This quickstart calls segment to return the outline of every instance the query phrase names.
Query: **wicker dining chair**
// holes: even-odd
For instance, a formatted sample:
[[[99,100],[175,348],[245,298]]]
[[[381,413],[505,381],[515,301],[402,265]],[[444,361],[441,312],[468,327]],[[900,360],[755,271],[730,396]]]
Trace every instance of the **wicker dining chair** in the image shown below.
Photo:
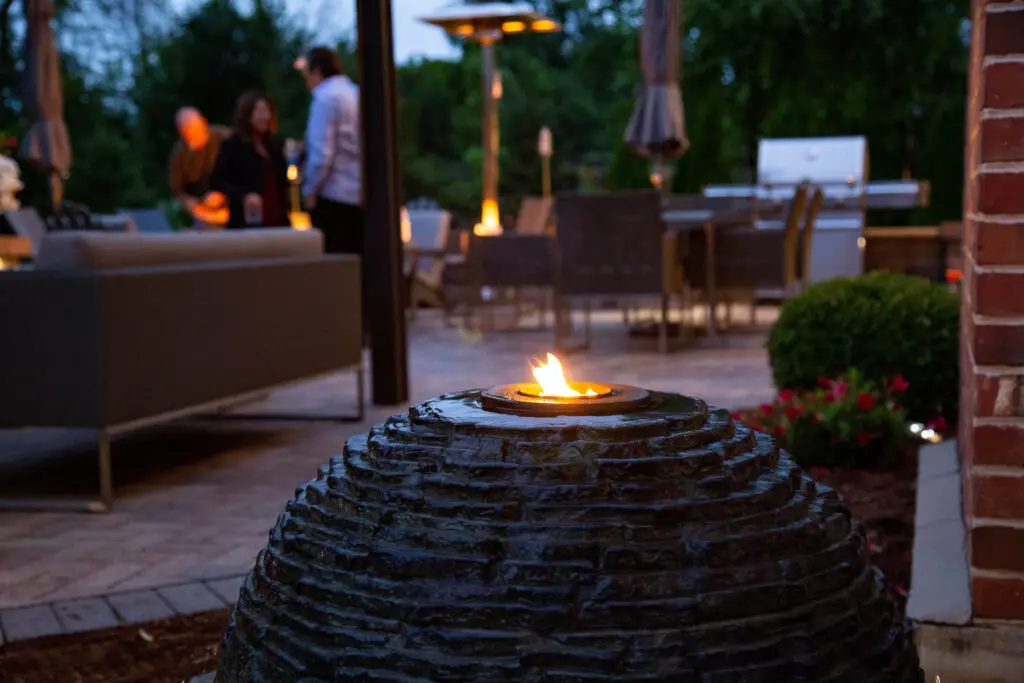
[[[582,193],[560,193],[556,201],[558,262],[556,282],[556,304],[555,347],[564,350],[565,315],[571,315],[573,304],[582,304],[584,313],[584,348],[590,344],[590,310],[593,301],[661,299],[661,314],[658,331],[659,351],[667,352],[669,344],[669,309],[674,297],[682,293],[672,265],[675,255],[666,252],[664,223],[662,217],[662,196],[656,191],[633,191],[598,194]]]
[[[820,186],[816,186],[811,197],[801,232],[798,265],[798,280],[800,292],[810,284],[811,256],[814,232],[817,219],[823,207],[824,201],[824,192]]]
[[[733,305],[742,301],[750,302],[750,324],[756,323],[756,310],[762,292],[768,291],[783,298],[787,297],[799,290],[802,276],[806,273],[814,222],[807,224],[810,183],[798,185],[786,208],[783,227],[779,229],[748,227],[737,227],[717,231],[715,235],[715,279],[717,286],[717,302],[726,304],[726,323],[731,322]],[[701,284],[705,281],[708,264],[703,242],[704,236],[697,233],[693,246],[684,260],[684,268],[692,297],[701,299],[704,293]],[[814,217],[820,209],[820,199]]]
[[[553,199],[549,197],[524,197],[521,202],[517,216],[514,231],[515,235],[544,235],[551,234],[553,205]]]
[[[553,238],[543,234],[519,234],[511,232],[499,235],[470,237],[465,258],[458,262],[447,262],[442,277],[448,299],[452,303],[458,301],[465,328],[478,330],[493,329],[493,316],[489,315],[487,325],[481,325],[478,314],[485,309],[491,315],[494,306],[483,298],[482,293],[486,288],[499,292],[511,291],[515,322],[518,327],[522,311],[521,290],[531,289],[541,293],[536,302],[540,328],[546,325],[548,307],[547,302],[555,280],[555,250]]]

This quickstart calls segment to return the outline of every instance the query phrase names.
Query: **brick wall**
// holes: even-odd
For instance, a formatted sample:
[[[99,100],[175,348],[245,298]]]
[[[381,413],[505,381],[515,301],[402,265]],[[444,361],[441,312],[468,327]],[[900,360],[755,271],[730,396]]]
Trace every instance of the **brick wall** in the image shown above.
[[[1024,0],[973,0],[973,15],[970,71],[967,105],[964,211],[965,274],[961,332],[961,414],[959,432],[974,618],[1024,619]]]

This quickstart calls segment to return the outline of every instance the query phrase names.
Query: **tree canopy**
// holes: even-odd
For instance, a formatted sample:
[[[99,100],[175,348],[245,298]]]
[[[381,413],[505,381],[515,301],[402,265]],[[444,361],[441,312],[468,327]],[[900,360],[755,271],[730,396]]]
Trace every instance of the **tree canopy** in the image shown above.
[[[862,134],[869,138],[873,179],[919,178],[933,181],[933,206],[913,216],[894,216],[891,221],[935,222],[961,214],[969,0],[751,0],[724,3],[717,0],[686,0],[684,7],[682,84],[691,148],[676,166],[675,189],[693,192],[705,184],[750,179],[759,138]],[[280,1],[258,0],[246,11],[230,0],[205,0],[174,17],[160,0],[65,0],[59,3],[58,31],[75,29],[75,40],[62,40],[66,115],[76,159],[65,195],[101,211],[167,199],[166,161],[176,135],[172,118],[177,107],[194,104],[213,122],[231,123],[235,98],[246,89],[264,89],[276,102],[284,135],[302,136],[309,98],[292,66],[295,57],[315,41],[307,20],[285,11]],[[637,45],[643,0],[535,0],[535,6],[563,23],[563,33],[511,36],[497,47],[504,88],[501,104],[501,192],[504,210],[513,210],[522,196],[540,193],[541,177],[536,148],[538,131],[548,125],[555,140],[554,189],[645,187],[648,167],[626,147],[622,137],[640,80]],[[460,61],[418,60],[398,66],[400,147],[405,197],[429,197],[457,212],[475,212],[480,191],[481,131],[480,57],[477,47],[466,44]],[[0,1],[0,131],[18,136],[26,125],[19,117],[20,40],[23,29],[18,2]],[[347,72],[358,71],[351,44],[336,36]]]

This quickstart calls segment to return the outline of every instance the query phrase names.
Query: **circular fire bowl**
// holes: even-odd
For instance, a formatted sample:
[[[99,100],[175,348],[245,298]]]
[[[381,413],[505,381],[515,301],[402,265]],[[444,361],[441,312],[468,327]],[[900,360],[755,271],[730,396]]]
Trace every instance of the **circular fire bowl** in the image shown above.
[[[862,534],[834,491],[811,480],[771,438],[732,421],[727,411],[712,410],[700,399],[612,385],[593,386],[596,398],[547,400],[528,385],[449,394],[420,404],[349,441],[288,503],[241,589],[221,647],[218,683],[911,683],[923,681],[909,628],[869,557]]]
[[[584,395],[577,397],[548,397],[542,395],[540,386],[535,383],[518,383],[494,387],[481,393],[481,404],[484,409],[494,412],[535,417],[566,415],[576,416],[625,414],[647,407],[654,401],[651,392],[625,385],[594,383],[569,383],[572,389]],[[592,391],[592,395],[586,395],[588,390]]]

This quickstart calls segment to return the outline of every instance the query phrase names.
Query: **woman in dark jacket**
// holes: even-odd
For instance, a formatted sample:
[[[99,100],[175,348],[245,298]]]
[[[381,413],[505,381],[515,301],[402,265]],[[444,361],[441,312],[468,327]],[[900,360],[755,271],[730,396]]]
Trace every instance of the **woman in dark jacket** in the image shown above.
[[[223,142],[210,181],[211,189],[222,193],[228,197],[230,208],[229,228],[266,227],[285,227],[290,226],[287,205],[288,191],[287,166],[284,155],[283,142],[276,134],[276,113],[270,99],[259,92],[247,92],[240,97],[237,104],[234,134]]]

